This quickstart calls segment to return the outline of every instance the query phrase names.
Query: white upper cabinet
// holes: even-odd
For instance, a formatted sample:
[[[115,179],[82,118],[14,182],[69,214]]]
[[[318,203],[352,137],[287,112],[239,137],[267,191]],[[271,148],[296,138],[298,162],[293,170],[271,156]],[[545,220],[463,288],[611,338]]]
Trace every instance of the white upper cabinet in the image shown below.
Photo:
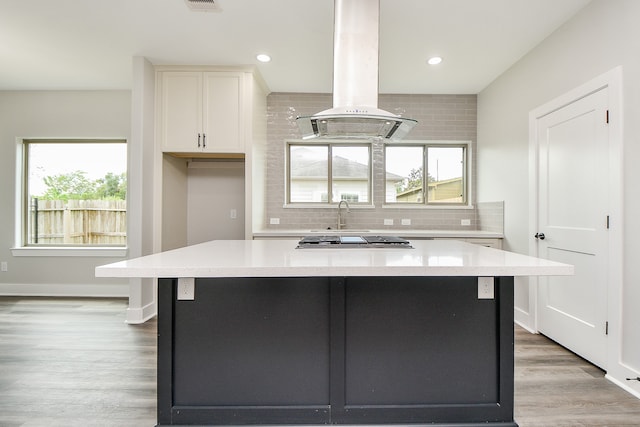
[[[190,153],[245,153],[245,138],[243,130],[244,120],[244,104],[243,81],[244,73],[229,71],[161,71],[159,81],[159,127],[161,144],[163,152]]]
[[[213,151],[230,152],[244,152],[243,123],[243,97],[242,73],[227,73],[217,72],[215,73],[204,73],[204,101],[203,127],[208,140],[206,144],[210,144]]]

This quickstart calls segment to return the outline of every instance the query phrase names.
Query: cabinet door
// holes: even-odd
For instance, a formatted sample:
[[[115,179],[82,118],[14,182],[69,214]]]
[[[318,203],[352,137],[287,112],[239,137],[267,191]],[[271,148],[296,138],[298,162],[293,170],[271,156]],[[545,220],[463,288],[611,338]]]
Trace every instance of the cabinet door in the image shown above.
[[[205,72],[204,77],[204,108],[203,119],[204,123],[203,130],[206,135],[206,145],[203,151],[212,152],[221,152],[240,153],[244,152],[244,139],[242,118],[243,96],[242,73],[232,72]]]
[[[202,134],[202,107],[203,103],[202,90],[203,85],[201,72],[163,72],[161,79],[162,90],[161,95],[161,134],[163,151],[184,152],[192,152],[199,151],[198,144],[198,133]]]

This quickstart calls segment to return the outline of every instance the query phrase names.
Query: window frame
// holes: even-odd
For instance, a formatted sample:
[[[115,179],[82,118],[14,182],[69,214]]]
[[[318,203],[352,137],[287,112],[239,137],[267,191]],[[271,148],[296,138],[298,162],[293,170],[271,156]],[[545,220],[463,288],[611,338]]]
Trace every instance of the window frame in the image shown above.
[[[111,138],[31,138],[17,139],[16,158],[17,162],[16,175],[16,202],[15,245],[11,249],[14,256],[90,256],[121,257],[127,254],[129,243],[128,228],[129,216],[129,197],[125,200],[127,217],[127,237],[125,244],[39,244],[29,243],[28,235],[29,231],[30,200],[29,187],[29,144],[96,144],[125,144],[126,149],[127,177],[127,189],[130,185],[128,176],[129,152],[129,141],[125,138]]]
[[[373,207],[373,191],[374,187],[373,178],[373,144],[367,140],[355,140],[347,142],[338,140],[309,141],[299,140],[289,140],[285,142],[285,207],[333,207],[337,206],[339,202],[333,202],[333,166],[332,162],[333,154],[333,147],[365,147],[368,151],[368,160],[367,183],[368,201],[364,202],[349,202],[351,206],[368,207]],[[327,147],[327,201],[311,202],[291,202],[291,146],[318,146]]]
[[[388,202],[385,195],[384,205],[387,207],[400,208],[420,208],[424,207],[433,208],[465,208],[472,207],[471,194],[472,183],[471,182],[471,141],[459,141],[414,141],[392,142],[385,142],[383,146],[383,154],[384,164],[383,168],[385,177],[387,172],[387,147],[422,147],[422,162],[423,174],[422,178],[423,198],[423,202]],[[430,202],[428,196],[428,190],[424,192],[425,184],[428,186],[427,178],[429,174],[428,163],[428,148],[462,148],[463,152],[462,183],[462,202]]]

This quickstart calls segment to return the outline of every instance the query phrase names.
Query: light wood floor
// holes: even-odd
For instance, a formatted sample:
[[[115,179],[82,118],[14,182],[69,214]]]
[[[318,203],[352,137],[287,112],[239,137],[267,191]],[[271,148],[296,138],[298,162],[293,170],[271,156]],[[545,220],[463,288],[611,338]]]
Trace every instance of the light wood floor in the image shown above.
[[[640,426],[640,400],[620,388],[604,378],[605,372],[587,362],[544,336],[532,334],[516,326],[515,342],[515,419],[521,427],[607,427]]]
[[[126,300],[108,299],[69,299],[0,297],[0,427],[34,426],[115,426],[150,427],[155,425],[155,392],[156,322],[152,321],[142,325],[125,325]],[[515,418],[521,427],[597,427],[640,426],[640,401],[604,379],[604,373],[546,338],[516,328]]]
[[[155,426],[156,336],[156,322],[133,326],[124,324],[127,300],[99,299],[8,298],[4,297],[0,299],[0,427],[27,426],[136,426]]]

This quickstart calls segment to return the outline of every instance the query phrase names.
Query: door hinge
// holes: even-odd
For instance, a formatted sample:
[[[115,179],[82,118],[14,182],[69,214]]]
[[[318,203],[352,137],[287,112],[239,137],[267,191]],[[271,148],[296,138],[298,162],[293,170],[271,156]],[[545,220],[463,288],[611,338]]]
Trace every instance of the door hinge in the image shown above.
[[[610,217],[611,216],[607,215],[606,220],[606,229],[610,229]]]
[[[605,335],[608,335],[609,329],[609,323],[607,320],[605,323]]]
[[[609,124],[609,110],[606,110],[606,123]]]

